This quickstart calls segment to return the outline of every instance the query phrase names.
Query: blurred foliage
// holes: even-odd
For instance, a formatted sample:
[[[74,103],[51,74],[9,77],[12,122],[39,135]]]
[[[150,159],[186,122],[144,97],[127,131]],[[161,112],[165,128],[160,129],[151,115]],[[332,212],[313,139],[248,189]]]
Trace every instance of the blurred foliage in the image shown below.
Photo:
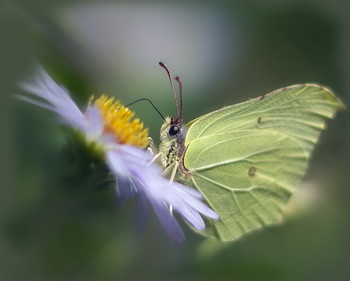
[[[248,99],[289,84],[305,82],[316,82],[330,86],[350,106],[350,22],[346,1],[276,1],[217,1],[213,3],[198,1],[133,3],[125,11],[126,25],[111,21],[103,29],[103,6],[113,14],[125,6],[116,1],[73,1],[3,0],[0,4],[0,79],[1,95],[0,108],[1,133],[0,280],[250,280],[349,280],[350,252],[348,238],[350,233],[349,208],[348,201],[350,197],[348,174],[350,162],[349,143],[349,114],[342,111],[325,131],[311,161],[305,180],[300,187],[308,196],[296,200],[283,225],[259,231],[233,243],[224,244],[206,240],[193,234],[187,227],[187,241],[182,245],[174,245],[165,235],[151,212],[147,228],[141,233],[135,225],[135,201],[120,205],[105,167],[94,154],[85,153],[88,148],[72,140],[71,133],[58,125],[54,114],[16,100],[12,95],[20,93],[16,85],[23,77],[31,73],[33,62],[41,62],[57,80],[70,90],[74,99],[83,108],[90,94],[105,93],[115,95],[125,103],[144,97],[151,98],[163,113],[170,114],[175,110],[165,75],[157,66],[158,60],[163,60],[182,77],[185,89],[185,119],[190,120],[211,110]],[[152,137],[157,141],[161,118],[146,104],[140,103],[132,107],[150,129]],[[166,30],[164,39],[160,29],[169,25],[173,27],[180,26],[179,36]],[[78,13],[87,5],[95,18]],[[144,50],[147,44],[159,52],[152,56]],[[132,18],[133,8],[138,10],[137,21],[128,22],[127,18]],[[170,57],[166,51],[172,45],[179,52]],[[125,45],[107,49],[120,39]],[[209,41],[217,41],[209,51],[205,49]],[[151,16],[157,25],[146,25]],[[93,37],[99,35],[98,44],[92,44]],[[77,25],[78,19],[85,24]]]

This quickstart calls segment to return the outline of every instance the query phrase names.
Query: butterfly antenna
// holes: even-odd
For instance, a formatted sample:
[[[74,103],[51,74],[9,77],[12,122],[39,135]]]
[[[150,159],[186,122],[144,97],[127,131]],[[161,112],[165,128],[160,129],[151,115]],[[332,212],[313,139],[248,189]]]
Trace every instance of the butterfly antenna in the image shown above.
[[[173,84],[171,77],[170,71],[169,70],[166,65],[162,62],[159,62],[159,64],[166,72],[168,76],[169,81],[171,86],[172,91],[176,106],[178,118],[180,118],[180,114],[179,105],[177,97]]]
[[[181,124],[183,120],[183,118],[182,120],[183,108],[183,86],[181,81],[179,77],[177,76],[176,75],[174,79],[177,81],[179,88],[180,101],[179,118]]]
[[[165,122],[165,118],[164,116],[159,110],[153,103],[150,99],[146,98],[141,98],[137,100],[130,103],[126,105],[126,107],[130,107],[129,106],[139,102],[142,101],[148,101],[156,111],[161,117]]]

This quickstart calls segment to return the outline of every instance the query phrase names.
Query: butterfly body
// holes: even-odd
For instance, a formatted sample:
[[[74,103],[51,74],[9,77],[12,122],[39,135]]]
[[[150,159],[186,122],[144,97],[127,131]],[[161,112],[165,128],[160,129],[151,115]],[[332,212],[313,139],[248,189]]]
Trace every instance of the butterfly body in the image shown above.
[[[163,174],[171,178],[171,180],[180,177],[182,182],[185,181],[185,177],[188,173],[183,165],[183,157],[185,150],[185,140],[187,129],[180,120],[173,119],[173,118],[169,116],[165,118],[165,121],[161,127],[160,134],[160,138],[161,142],[159,148],[160,153],[161,151],[161,164],[164,170]]]
[[[220,221],[208,220],[204,234],[225,241],[233,240],[263,226],[281,222],[284,208],[305,173],[309,157],[321,131],[325,128],[325,121],[332,118],[337,110],[344,108],[343,104],[328,89],[318,85],[304,84],[287,87],[242,103],[225,107],[197,118],[184,126],[177,119],[167,118],[161,129],[161,138],[160,151],[163,156],[162,163],[166,176],[196,188],[202,193],[209,206],[220,215]]]

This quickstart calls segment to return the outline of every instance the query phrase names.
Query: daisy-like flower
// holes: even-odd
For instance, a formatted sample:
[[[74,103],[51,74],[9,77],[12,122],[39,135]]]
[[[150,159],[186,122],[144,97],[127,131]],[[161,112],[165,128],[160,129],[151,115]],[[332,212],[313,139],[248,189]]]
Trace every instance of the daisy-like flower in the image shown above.
[[[201,201],[202,196],[198,191],[175,182],[171,182],[161,175],[162,171],[156,164],[152,163],[152,154],[145,149],[149,146],[148,132],[138,118],[134,118],[134,113],[129,109],[113,99],[103,95],[99,98],[91,98],[86,110],[82,112],[76,105],[65,88],[58,84],[48,75],[44,69],[39,68],[37,76],[28,80],[21,85],[24,90],[43,100],[41,101],[27,97],[21,97],[22,99],[55,112],[65,124],[83,133],[87,142],[93,142],[100,148],[104,155],[106,163],[117,182],[116,186],[119,196],[123,199],[127,199],[137,195],[143,207],[148,201],[153,208],[166,232],[175,240],[180,242],[185,239],[183,231],[173,215],[173,211],[178,213],[191,225],[196,229],[201,231],[205,229],[205,224],[200,214],[213,219],[218,219],[218,215]]]

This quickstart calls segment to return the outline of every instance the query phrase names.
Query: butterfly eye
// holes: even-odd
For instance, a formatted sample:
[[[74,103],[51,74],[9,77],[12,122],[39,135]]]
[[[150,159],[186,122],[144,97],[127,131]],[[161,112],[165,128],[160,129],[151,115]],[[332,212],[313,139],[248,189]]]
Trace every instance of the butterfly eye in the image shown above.
[[[179,133],[180,130],[178,126],[173,126],[171,127],[170,127],[169,131],[169,135],[172,136],[173,136]]]

